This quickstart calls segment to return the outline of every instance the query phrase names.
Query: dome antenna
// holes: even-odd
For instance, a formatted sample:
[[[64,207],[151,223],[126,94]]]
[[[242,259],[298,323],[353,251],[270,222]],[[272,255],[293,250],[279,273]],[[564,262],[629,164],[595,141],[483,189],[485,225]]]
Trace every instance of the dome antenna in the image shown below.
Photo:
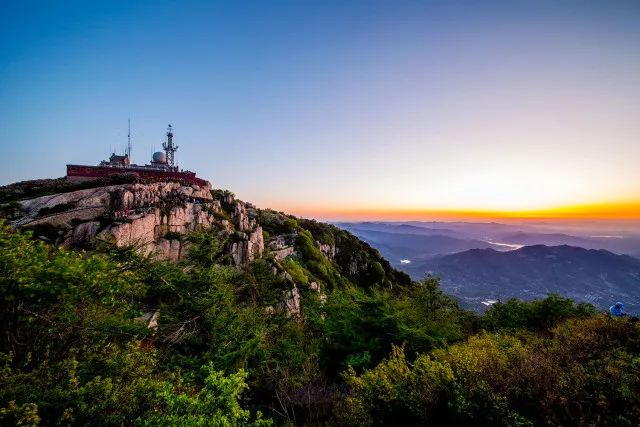
[[[172,125],[169,123],[166,135],[167,137],[167,142],[163,143],[162,147],[166,153],[167,162],[172,169],[175,165],[174,162],[174,156],[175,152],[179,147],[173,144],[172,137],[173,139]]]

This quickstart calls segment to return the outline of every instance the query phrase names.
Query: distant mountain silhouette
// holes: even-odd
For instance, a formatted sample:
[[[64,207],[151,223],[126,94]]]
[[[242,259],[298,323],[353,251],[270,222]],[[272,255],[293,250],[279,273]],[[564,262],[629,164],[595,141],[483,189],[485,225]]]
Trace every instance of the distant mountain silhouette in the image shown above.
[[[511,232],[498,235],[496,238],[502,241],[510,243],[518,242],[516,243],[523,246],[536,245],[545,245],[549,246],[564,245],[577,246],[587,248],[601,249],[598,247],[592,247],[596,243],[587,238],[579,237],[561,233],[533,233],[520,231],[518,232]]]
[[[358,222],[354,223],[344,222],[334,224],[340,227],[349,230],[353,229],[360,230],[375,231],[398,234],[431,235],[444,235],[454,237],[462,237],[464,234],[442,226],[443,223],[439,223],[439,227],[434,227],[420,226],[403,223],[381,222]]]
[[[475,248],[497,248],[499,247],[484,241],[469,239],[461,239],[439,234],[425,235],[375,231],[356,227],[349,227],[349,228],[342,226],[359,238],[365,241],[380,251],[381,254],[394,265],[399,265],[401,259],[408,259],[414,262],[439,255],[449,254],[463,251]]]
[[[512,297],[525,299],[540,298],[552,292],[581,301],[590,302],[604,309],[615,301],[623,301],[628,309],[637,312],[640,308],[640,260],[631,256],[615,254],[605,250],[587,249],[565,245],[557,246],[534,245],[507,252],[499,252],[492,249],[474,249],[454,254],[437,257],[406,265],[403,269],[418,279],[428,272],[441,278],[444,289],[469,304],[476,307],[484,300],[506,299]]]
[[[561,233],[546,233],[524,232],[520,231],[500,234],[493,238],[498,241],[526,246],[531,245],[545,245],[549,246],[564,245],[577,246],[588,249],[605,249],[620,254],[636,255],[640,253],[640,238],[637,236],[596,236],[582,237]]]

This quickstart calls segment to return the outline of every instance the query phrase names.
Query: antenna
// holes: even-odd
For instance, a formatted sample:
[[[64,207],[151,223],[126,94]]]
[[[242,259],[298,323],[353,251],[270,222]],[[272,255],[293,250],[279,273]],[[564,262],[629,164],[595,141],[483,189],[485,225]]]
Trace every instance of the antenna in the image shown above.
[[[128,157],[130,162],[131,162],[131,135],[130,118],[128,118],[128,137],[126,153]]]
[[[167,161],[170,167],[174,168],[174,156],[175,152],[179,147],[173,144],[172,137],[173,139],[172,125],[169,123],[166,135],[167,137],[167,141],[161,145],[166,153]]]

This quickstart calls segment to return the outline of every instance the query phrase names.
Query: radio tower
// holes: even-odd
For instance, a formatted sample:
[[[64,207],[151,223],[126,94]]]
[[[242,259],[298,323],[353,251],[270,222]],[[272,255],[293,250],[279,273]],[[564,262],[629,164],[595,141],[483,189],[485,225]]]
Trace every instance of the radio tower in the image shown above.
[[[131,140],[130,121],[130,117],[128,120],[128,137],[127,148],[126,153],[129,159],[129,162],[131,162]]]
[[[175,151],[179,148],[177,145],[173,145],[172,137],[173,139],[172,127],[170,123],[168,126],[166,137],[167,135],[167,142],[163,143],[163,148],[166,153],[167,161],[168,165],[172,168],[174,167],[174,155]]]

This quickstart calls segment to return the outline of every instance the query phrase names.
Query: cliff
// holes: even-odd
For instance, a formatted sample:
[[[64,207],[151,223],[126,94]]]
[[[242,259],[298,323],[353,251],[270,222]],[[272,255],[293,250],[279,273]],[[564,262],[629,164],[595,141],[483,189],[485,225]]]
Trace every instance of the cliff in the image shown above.
[[[322,293],[324,289],[348,283],[366,287],[378,284],[387,287],[410,284],[408,276],[393,269],[377,251],[347,232],[330,225],[298,218],[279,212],[257,209],[254,205],[237,199],[229,191],[213,190],[209,184],[201,186],[176,182],[126,183],[78,189],[63,187],[56,181],[56,189],[65,188],[64,192],[11,201],[2,205],[2,210],[14,227],[31,230],[35,237],[63,247],[93,250],[99,242],[106,241],[118,247],[134,247],[144,255],[174,262],[186,262],[190,252],[190,235],[201,230],[214,233],[223,243],[224,259],[242,269],[262,258],[285,285],[282,306],[290,314],[297,315],[300,310],[300,289],[304,287]],[[24,185],[20,187],[20,194],[29,194]],[[2,193],[10,200],[6,186]],[[46,192],[46,187],[40,186],[38,192]]]

